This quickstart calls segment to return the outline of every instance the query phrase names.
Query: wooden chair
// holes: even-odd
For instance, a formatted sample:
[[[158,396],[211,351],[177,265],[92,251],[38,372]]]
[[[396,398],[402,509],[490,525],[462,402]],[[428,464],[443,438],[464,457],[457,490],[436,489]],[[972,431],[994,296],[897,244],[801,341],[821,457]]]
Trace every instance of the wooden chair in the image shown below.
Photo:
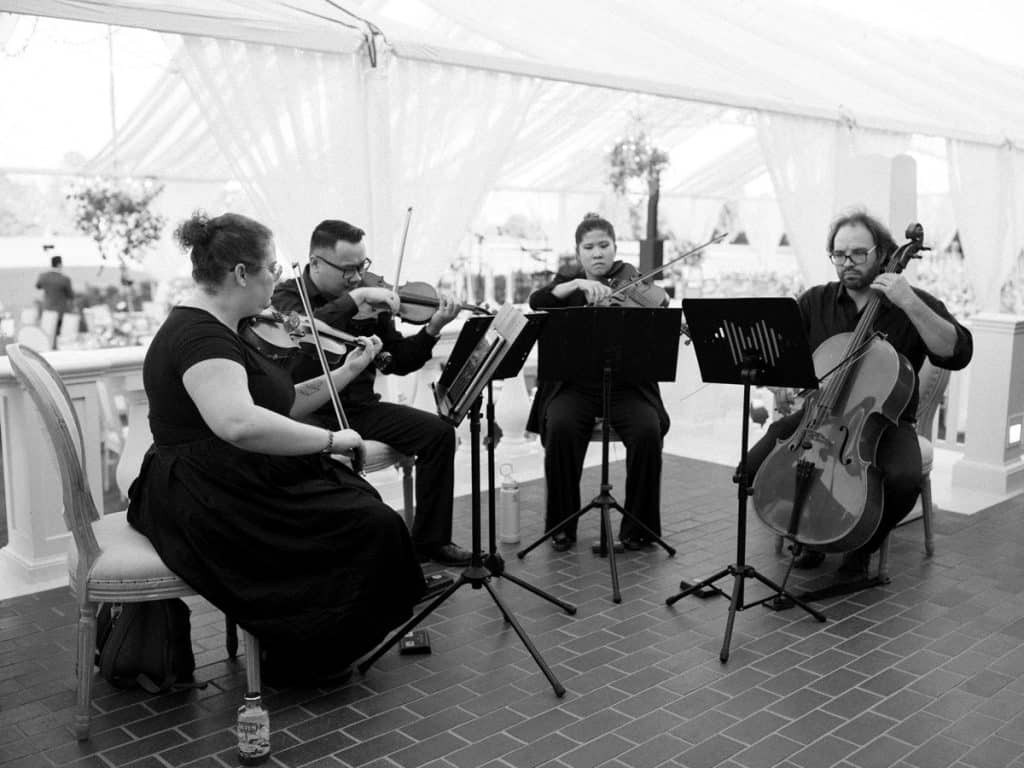
[[[142,602],[194,595],[194,591],[165,565],[148,539],[128,524],[125,511],[100,517],[95,506],[84,470],[84,445],[80,423],[67,390],[59,375],[38,352],[19,344],[12,344],[7,350],[13,372],[38,409],[55,453],[63,492],[63,512],[65,523],[72,536],[68,559],[70,586],[79,606],[77,641],[77,709],[74,721],[75,734],[81,741],[89,737],[96,634],[96,616],[99,605],[105,602]],[[248,691],[257,692],[261,689],[258,641],[244,631]]]
[[[919,383],[919,401],[916,416],[918,437],[922,460],[922,476],[920,490],[921,513],[924,531],[926,555],[930,557],[934,552],[933,517],[933,507],[930,477],[934,460],[934,450],[931,442],[936,414],[945,394],[950,378],[950,371],[936,367],[927,358],[918,375]],[[888,583],[887,561],[890,536],[886,538],[879,551],[878,578],[884,583]]]

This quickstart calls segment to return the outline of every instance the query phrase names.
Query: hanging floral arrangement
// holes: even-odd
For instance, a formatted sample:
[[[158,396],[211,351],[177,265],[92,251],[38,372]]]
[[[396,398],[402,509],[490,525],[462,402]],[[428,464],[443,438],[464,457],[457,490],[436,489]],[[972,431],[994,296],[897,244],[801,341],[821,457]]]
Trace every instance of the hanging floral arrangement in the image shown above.
[[[669,153],[655,146],[641,126],[635,126],[633,130],[623,138],[619,138],[609,151],[607,158],[609,166],[608,180],[616,194],[623,195],[628,192],[628,180],[633,179],[640,179],[651,183],[669,163]]]
[[[656,220],[656,197],[659,187],[659,175],[669,164],[669,154],[656,146],[648,136],[640,120],[635,118],[634,124],[625,137],[618,138],[606,155],[609,167],[608,180],[617,196],[629,199],[628,213],[633,237],[638,240],[643,237],[641,209],[644,197],[654,200],[654,219]]]

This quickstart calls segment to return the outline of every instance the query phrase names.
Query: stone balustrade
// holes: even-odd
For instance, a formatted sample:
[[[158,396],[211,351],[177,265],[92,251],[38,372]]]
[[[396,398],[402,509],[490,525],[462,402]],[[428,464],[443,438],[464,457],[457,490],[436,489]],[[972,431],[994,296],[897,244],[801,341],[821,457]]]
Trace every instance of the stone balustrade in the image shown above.
[[[65,561],[70,535],[64,526],[62,492],[55,455],[33,402],[14,377],[8,359],[0,356],[0,447],[2,451],[3,502],[7,528],[7,545],[0,550],[0,555],[21,572],[24,581],[31,583],[51,581],[66,571]],[[144,397],[141,372],[145,351],[141,346],[100,350],[48,352],[45,356],[63,378],[75,407],[83,430],[86,475],[97,509],[103,510],[104,473],[102,444],[104,437],[103,411],[96,382],[103,379],[130,400]]]

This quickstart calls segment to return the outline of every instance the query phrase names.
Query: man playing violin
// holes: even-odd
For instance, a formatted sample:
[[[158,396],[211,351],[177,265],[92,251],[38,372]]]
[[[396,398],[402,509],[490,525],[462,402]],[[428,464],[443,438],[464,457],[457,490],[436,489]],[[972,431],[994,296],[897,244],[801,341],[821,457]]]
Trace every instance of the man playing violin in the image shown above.
[[[883,333],[889,344],[909,362],[917,375],[926,358],[939,368],[962,370],[970,361],[974,347],[970,332],[952,316],[940,300],[917,287],[912,287],[903,274],[884,271],[884,265],[897,246],[886,226],[861,210],[837,218],[832,224],[827,239],[828,255],[836,271],[838,281],[812,287],[799,297],[798,303],[812,350],[834,335],[854,330],[871,296],[880,295],[881,305],[872,330]],[[836,576],[837,583],[864,579],[871,554],[880,547],[888,534],[915,506],[921,482],[921,455],[914,421],[919,399],[916,382],[913,392],[897,424],[886,427],[878,444],[875,463],[883,473],[884,500],[879,527],[864,546],[845,554]],[[747,471],[757,484],[756,472],[780,440],[785,440],[795,432],[804,414],[803,408],[774,422],[763,437],[749,450]],[[808,549],[798,558],[797,567],[813,568],[824,562],[824,553]]]
[[[602,390],[600,381],[540,382],[526,428],[539,434],[545,449],[544,463],[547,491],[545,528],[549,530],[580,508],[580,481],[586,452],[596,419],[602,412]],[[660,497],[663,437],[670,424],[656,382],[641,384],[616,384],[611,391],[610,424],[625,445],[627,470],[625,509],[656,534],[660,535]],[[628,266],[616,259],[615,233],[612,224],[596,214],[588,214],[576,229],[575,238],[579,265],[559,272],[551,284],[534,292],[529,299],[530,308],[541,310],[560,307],[584,306],[610,296],[614,290],[607,283]],[[639,551],[652,543],[628,517],[624,516],[618,536],[627,549]],[[566,551],[576,540],[576,526],[570,525],[551,538],[555,551]]]
[[[310,244],[310,261],[302,276],[316,317],[334,328],[356,335],[377,335],[393,359],[384,372],[402,375],[414,372],[431,359],[433,348],[443,327],[456,317],[460,306],[449,296],[440,296],[438,308],[422,330],[407,338],[397,331],[392,316],[398,312],[398,298],[391,289],[363,284],[369,265],[362,230],[341,220],[324,220],[313,231]],[[375,369],[370,365],[340,393],[342,405],[350,426],[364,438],[384,442],[400,452],[416,457],[415,487],[416,507],[412,536],[421,560],[454,566],[469,564],[471,553],[452,542],[452,519],[456,439],[454,429],[434,414],[416,408],[382,401],[374,390]],[[271,301],[278,311],[302,311],[302,303],[293,278],[278,285]],[[313,415],[318,423],[330,425],[337,421],[332,409],[322,408]],[[297,381],[314,373],[311,363],[297,365],[292,375]]]

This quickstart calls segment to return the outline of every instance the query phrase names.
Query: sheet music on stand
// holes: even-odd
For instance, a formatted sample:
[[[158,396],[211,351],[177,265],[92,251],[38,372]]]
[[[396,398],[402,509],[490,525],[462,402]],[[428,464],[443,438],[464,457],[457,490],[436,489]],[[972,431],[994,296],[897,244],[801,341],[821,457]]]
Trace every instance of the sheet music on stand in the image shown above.
[[[529,324],[527,317],[510,305],[501,308],[488,328],[463,361],[450,360],[449,365],[435,387],[434,393],[439,417],[457,427],[468,413],[473,404],[480,395],[517,338]]]

